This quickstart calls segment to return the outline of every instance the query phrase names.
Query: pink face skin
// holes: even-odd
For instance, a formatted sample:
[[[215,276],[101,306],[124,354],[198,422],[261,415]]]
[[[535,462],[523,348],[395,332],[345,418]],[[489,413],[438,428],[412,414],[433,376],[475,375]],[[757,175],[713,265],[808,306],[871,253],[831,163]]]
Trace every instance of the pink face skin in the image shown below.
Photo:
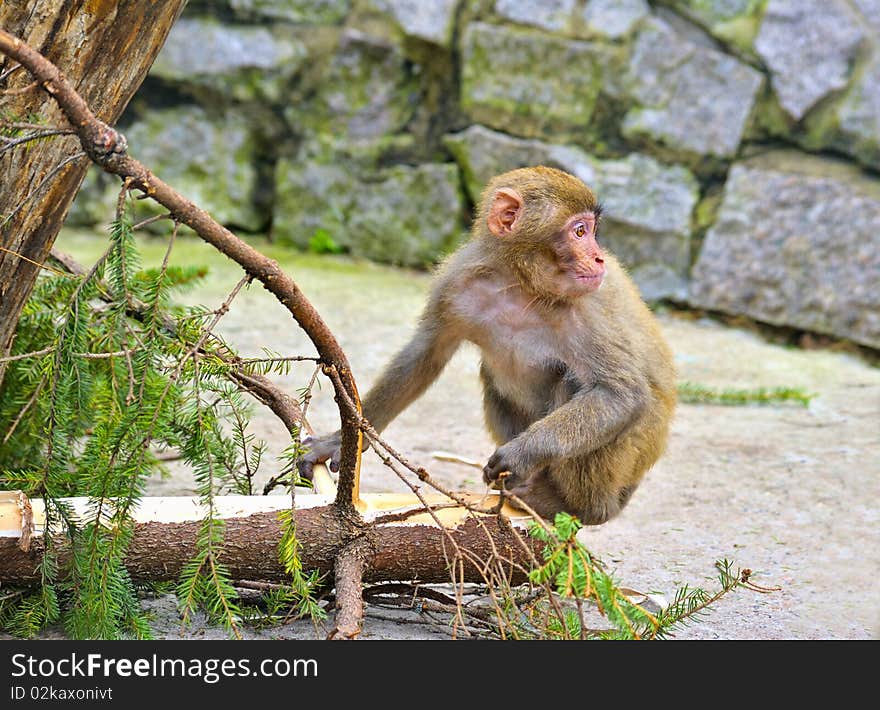
[[[602,252],[596,240],[597,214],[592,210],[571,216],[552,241],[553,256],[552,265],[556,265],[557,273],[550,288],[563,298],[575,298],[597,291],[602,285],[606,271]],[[513,234],[523,206],[522,197],[514,189],[500,188],[494,194],[487,218],[488,230],[497,237],[504,239]]]
[[[602,285],[606,271],[602,251],[596,240],[597,218],[591,211],[571,216],[553,243],[561,281],[561,295],[582,295],[597,291]]]

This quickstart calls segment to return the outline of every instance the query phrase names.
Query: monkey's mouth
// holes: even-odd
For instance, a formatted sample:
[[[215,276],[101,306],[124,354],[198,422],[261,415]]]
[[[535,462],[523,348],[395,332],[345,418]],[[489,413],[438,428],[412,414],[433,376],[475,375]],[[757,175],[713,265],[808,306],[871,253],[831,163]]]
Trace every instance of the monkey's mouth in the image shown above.
[[[569,276],[579,283],[590,289],[597,289],[603,282],[605,277],[605,273],[604,271],[598,274],[589,274],[577,271],[570,271]]]

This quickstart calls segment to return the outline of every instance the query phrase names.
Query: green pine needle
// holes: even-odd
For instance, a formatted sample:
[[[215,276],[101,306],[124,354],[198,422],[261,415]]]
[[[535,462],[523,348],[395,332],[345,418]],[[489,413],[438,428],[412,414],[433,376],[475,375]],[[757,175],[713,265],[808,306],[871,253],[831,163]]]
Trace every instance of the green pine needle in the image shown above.
[[[177,584],[182,606],[187,612],[200,608],[236,635],[241,613],[223,559],[223,524],[216,517],[212,498],[223,491],[250,493],[266,447],[249,432],[250,412],[237,388],[229,381],[230,367],[211,353],[211,346],[234,358],[235,350],[215,336],[204,341],[205,354],[196,365],[192,353],[214,311],[206,307],[182,308],[171,305],[172,294],[189,287],[206,273],[202,267],[163,266],[143,269],[128,214],[111,224],[108,249],[86,276],[42,275],[21,314],[13,354],[36,354],[8,363],[0,398],[0,420],[7,445],[0,447],[0,485],[45,498],[48,527],[67,532],[71,553],[60,566],[50,536],[40,568],[43,586],[37,595],[13,595],[0,605],[0,628],[21,636],[33,636],[47,625],[61,621],[72,638],[149,638],[151,631],[124,563],[134,529],[131,512],[141,498],[147,478],[162,471],[154,449],[178,449],[193,469],[200,496],[208,511],[192,560]],[[79,495],[89,499],[85,513],[78,519],[60,498]]]

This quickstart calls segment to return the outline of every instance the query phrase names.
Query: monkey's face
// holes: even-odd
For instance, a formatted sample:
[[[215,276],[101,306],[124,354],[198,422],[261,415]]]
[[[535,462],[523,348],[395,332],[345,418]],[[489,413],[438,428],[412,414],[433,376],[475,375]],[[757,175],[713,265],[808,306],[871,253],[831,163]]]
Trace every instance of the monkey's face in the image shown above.
[[[578,178],[553,168],[537,167],[511,171],[495,178],[487,188],[479,211],[492,242],[492,248],[502,253],[502,260],[518,274],[525,288],[540,296],[552,299],[570,300],[595,292],[600,288],[605,277],[604,257],[596,236],[601,210],[593,192]]]
[[[598,211],[587,211],[570,216],[551,239],[552,257],[556,267],[555,291],[563,298],[577,297],[597,291],[603,283],[606,272],[602,250],[599,246],[596,235],[598,220]]]

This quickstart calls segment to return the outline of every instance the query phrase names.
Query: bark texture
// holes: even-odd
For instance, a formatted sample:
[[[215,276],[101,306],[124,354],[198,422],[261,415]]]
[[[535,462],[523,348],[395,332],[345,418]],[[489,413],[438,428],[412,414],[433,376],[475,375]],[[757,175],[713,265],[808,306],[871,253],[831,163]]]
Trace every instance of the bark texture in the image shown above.
[[[356,581],[359,575],[367,582],[400,580],[443,583],[451,581],[450,565],[455,561],[454,543],[469,553],[469,558],[480,562],[479,566],[465,559],[455,564],[455,581],[483,582],[488,559],[505,560],[513,584],[526,580],[519,567],[530,568],[530,560],[523,542],[535,551],[539,546],[522,531],[502,523],[494,516],[485,516],[478,522],[474,517],[447,531],[428,524],[381,524],[365,528],[354,541],[349,528],[332,505],[296,510],[297,537],[301,544],[301,561],[304,569],[335,575],[338,587],[353,597],[349,613],[337,623],[342,636],[356,636],[359,625],[360,586]],[[288,578],[278,558],[278,545],[282,532],[277,512],[263,512],[225,520],[225,539],[222,559],[233,579],[285,582]],[[201,522],[137,522],[125,564],[135,582],[177,580],[184,565],[191,560]],[[38,567],[45,545],[42,537],[33,539],[28,551],[21,550],[18,537],[1,537],[0,542],[0,583],[30,585],[39,583]],[[69,550],[65,538],[58,536],[56,542],[61,570],[67,566]]]
[[[186,0],[149,1],[143,0],[6,0],[0,3],[0,28],[26,42],[54,63],[102,121],[114,124],[146,76]],[[33,287],[39,268],[48,256],[60,228],[91,161],[84,155],[51,174],[68,158],[82,152],[78,136],[61,136],[20,146],[0,157],[0,246],[9,251],[0,251],[0,358],[10,351],[19,314]],[[67,127],[64,115],[50,94],[38,87],[22,91],[35,80],[24,67],[11,72],[18,62],[0,54],[0,93],[0,117],[36,118],[49,126]],[[0,385],[5,367],[0,363]]]

